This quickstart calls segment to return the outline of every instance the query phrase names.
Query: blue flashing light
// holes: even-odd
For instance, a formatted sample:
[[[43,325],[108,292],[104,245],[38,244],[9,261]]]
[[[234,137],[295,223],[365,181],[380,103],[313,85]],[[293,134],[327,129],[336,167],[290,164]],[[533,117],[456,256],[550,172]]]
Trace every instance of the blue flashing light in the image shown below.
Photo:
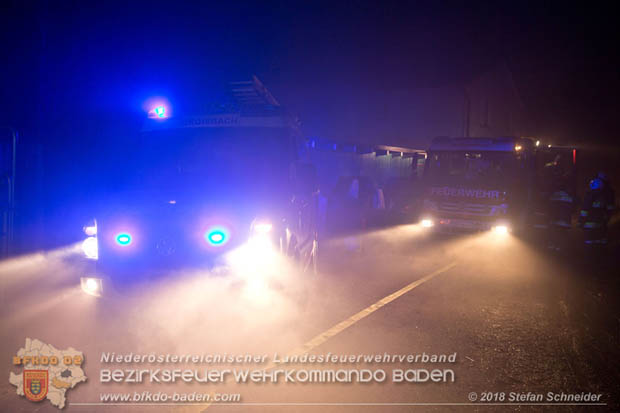
[[[205,238],[208,243],[213,246],[219,246],[225,244],[227,241],[227,236],[226,232],[220,229],[213,229],[205,232]]]
[[[161,105],[163,106],[157,106],[154,110],[155,115],[159,118],[164,118],[166,115],[166,110],[165,106]]]
[[[130,234],[126,233],[121,233],[116,235],[116,243],[122,246],[127,246],[131,244],[132,240],[132,238]]]
[[[596,179],[591,180],[589,184],[591,190],[598,190],[598,189],[602,188],[603,184],[602,180],[598,178],[594,178]]]

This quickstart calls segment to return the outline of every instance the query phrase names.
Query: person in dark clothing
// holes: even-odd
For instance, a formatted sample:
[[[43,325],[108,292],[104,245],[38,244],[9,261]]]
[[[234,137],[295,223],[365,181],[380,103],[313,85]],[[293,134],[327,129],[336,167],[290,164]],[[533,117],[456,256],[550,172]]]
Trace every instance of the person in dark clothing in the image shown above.
[[[546,234],[547,247],[558,251],[562,249],[565,245],[567,238],[566,230],[571,229],[572,225],[572,216],[574,209],[574,193],[570,190],[573,177],[562,168],[562,159],[560,155],[557,155],[552,162],[545,164],[543,175],[544,179],[543,190],[540,194],[541,198],[537,216],[539,222],[535,223],[535,227],[543,229]]]
[[[597,178],[601,180],[603,184],[603,188],[602,189],[604,193],[604,198],[605,196],[609,216],[613,215],[615,208],[615,193],[608,177],[605,173],[601,171],[597,174]]]
[[[564,184],[560,184],[556,188],[550,195],[547,205],[548,209],[548,247],[557,250],[564,249],[566,240],[566,231],[572,228],[572,216],[574,208],[574,198]]]

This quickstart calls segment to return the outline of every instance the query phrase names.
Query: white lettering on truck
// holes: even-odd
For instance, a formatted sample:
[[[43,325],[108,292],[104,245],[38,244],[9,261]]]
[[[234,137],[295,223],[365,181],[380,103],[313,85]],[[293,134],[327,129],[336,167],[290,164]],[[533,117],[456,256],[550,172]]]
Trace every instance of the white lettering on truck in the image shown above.
[[[481,198],[500,199],[500,191],[496,190],[471,189],[467,188],[441,187],[431,187],[431,195],[458,197]]]

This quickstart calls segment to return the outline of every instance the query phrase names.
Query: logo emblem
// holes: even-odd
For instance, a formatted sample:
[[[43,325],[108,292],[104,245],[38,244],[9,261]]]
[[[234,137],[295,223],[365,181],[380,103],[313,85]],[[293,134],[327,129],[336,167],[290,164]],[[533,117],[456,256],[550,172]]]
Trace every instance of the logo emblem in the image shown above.
[[[27,399],[34,402],[38,402],[44,400],[48,392],[48,370],[23,370],[23,377],[24,393]]]

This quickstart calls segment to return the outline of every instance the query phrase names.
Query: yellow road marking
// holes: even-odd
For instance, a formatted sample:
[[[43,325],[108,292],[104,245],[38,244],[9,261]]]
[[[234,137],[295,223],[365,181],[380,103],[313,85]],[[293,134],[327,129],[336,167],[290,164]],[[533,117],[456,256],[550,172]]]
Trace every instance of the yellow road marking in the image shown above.
[[[320,334],[316,336],[298,348],[288,353],[289,356],[300,355],[308,352],[324,343],[333,337],[364,318],[417,287],[440,274],[445,272],[455,267],[457,263],[451,263],[413,282],[376,302],[345,320],[337,324]],[[269,363],[263,370],[268,370],[276,366],[274,363]],[[211,404],[210,402],[202,412],[206,411]]]

